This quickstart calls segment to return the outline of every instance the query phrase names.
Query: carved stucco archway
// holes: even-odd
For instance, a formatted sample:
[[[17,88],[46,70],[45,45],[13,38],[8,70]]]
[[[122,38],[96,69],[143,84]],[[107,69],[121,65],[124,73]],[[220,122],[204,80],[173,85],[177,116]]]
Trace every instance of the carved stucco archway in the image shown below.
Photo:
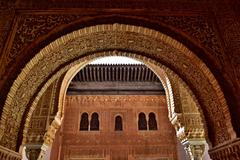
[[[173,125],[176,126],[176,125],[181,127],[180,130],[189,124],[185,124],[181,117],[183,112],[178,113],[174,110],[181,110],[179,106],[175,106],[175,96],[172,90],[172,81],[176,81],[180,83],[182,87],[184,87],[189,94],[197,106],[191,106],[196,108],[201,113],[200,116],[202,125],[199,129],[199,126],[195,126],[200,130],[198,131],[201,135],[198,134],[195,138],[203,140],[205,143],[205,139],[208,140],[206,124],[202,112],[201,108],[195,96],[189,88],[182,79],[177,76],[176,74],[166,67],[159,63],[155,61],[148,58],[130,53],[125,53],[114,51],[112,52],[108,52],[109,55],[124,55],[142,62],[155,73],[160,80],[166,93],[166,97],[168,109],[168,116]],[[46,133],[45,132],[44,140],[39,157],[39,160],[45,159],[45,154],[49,148],[52,144],[55,138],[55,134],[62,124],[62,119],[64,118],[65,104],[65,98],[67,91],[67,89],[71,81],[76,74],[89,63],[94,60],[94,58],[99,56],[98,54],[94,55],[94,54],[90,56],[88,61],[74,66],[66,73],[64,77],[60,88],[60,92],[58,100],[58,111],[53,121],[49,127]],[[185,135],[178,135],[179,129],[175,127],[177,133],[177,137],[180,141],[187,140],[193,138],[191,134],[186,132],[180,133]],[[25,124],[24,131],[23,142],[22,144],[24,147],[25,139],[27,139],[28,134],[27,134],[30,122]],[[29,112],[28,117],[32,117],[32,112]],[[99,55],[105,56],[105,53]],[[171,76],[171,83],[169,77],[169,76]],[[180,102],[176,102],[179,104]],[[185,113],[188,114],[190,113]],[[204,147],[203,150],[204,152]],[[197,119],[197,115],[196,116]]]
[[[54,41],[44,48],[29,62],[15,81],[9,93],[3,109],[3,113],[1,119],[1,144],[11,149],[15,149],[19,129],[23,115],[26,109],[33,110],[30,106],[34,105],[38,100],[40,96],[51,82],[75,64],[80,62],[78,59],[85,57],[82,62],[83,63],[90,59],[88,55],[106,50],[105,55],[109,55],[107,51],[117,50],[122,51],[129,51],[138,55],[143,55],[146,57],[151,58],[173,70],[177,74],[187,83],[196,96],[202,108],[207,121],[209,130],[213,136],[209,137],[214,146],[231,139],[235,137],[235,133],[232,127],[230,113],[221,89],[213,75],[203,62],[193,53],[180,43],[169,37],[159,32],[147,28],[129,25],[117,24],[110,24],[106,25],[99,25],[78,30],[64,36]],[[27,117],[26,121],[30,119],[32,117]],[[19,114],[11,114],[16,112]]]

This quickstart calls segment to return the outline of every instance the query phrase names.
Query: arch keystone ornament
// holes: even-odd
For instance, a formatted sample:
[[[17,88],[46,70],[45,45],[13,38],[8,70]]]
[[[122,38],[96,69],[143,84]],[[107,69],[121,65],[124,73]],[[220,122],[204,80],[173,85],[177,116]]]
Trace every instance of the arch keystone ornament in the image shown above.
[[[113,55],[113,50],[116,50],[118,55],[128,56],[133,58],[146,57],[151,59],[155,59],[155,61],[164,65],[183,79],[193,92],[198,100],[204,115],[208,127],[209,139],[214,147],[232,139],[237,138],[232,126],[231,119],[228,107],[225,101],[224,96],[218,83],[211,72],[207,67],[196,55],[183,45],[177,41],[157,31],[138,26],[119,24],[103,24],[84,28],[73,32],[59,38],[42,49],[25,67],[14,82],[9,92],[3,109],[3,113],[1,119],[0,129],[3,134],[1,138],[1,145],[13,150],[20,147],[16,145],[19,138],[18,133],[21,133],[22,128],[20,126],[32,117],[23,117],[25,111],[30,111],[34,110],[37,102],[49,85],[73,66],[79,63],[84,63],[98,57],[104,56]]]

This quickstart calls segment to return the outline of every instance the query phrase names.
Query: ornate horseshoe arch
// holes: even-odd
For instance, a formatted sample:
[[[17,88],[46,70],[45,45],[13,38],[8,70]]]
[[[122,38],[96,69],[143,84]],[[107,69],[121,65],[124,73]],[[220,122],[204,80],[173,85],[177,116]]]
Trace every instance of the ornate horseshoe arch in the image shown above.
[[[1,144],[9,148],[15,148],[22,116],[26,109],[31,111],[35,108],[30,106],[38,101],[38,96],[40,96],[51,82],[74,65],[80,62],[84,63],[91,59],[91,54],[101,51],[105,51],[101,56],[106,56],[114,50],[118,50],[126,54],[131,52],[136,53],[135,58],[139,55],[153,59],[172,70],[187,83],[198,99],[204,113],[208,127],[209,134],[214,135],[209,137],[210,140],[214,146],[235,137],[235,133],[232,127],[230,115],[224,96],[216,80],[204,63],[193,53],[180,43],[169,37],[159,32],[142,27],[118,24],[110,24],[106,25],[100,25],[89,27],[75,31],[62,37],[51,43],[40,51],[26,66],[16,80],[11,88],[4,106],[3,113],[1,120],[1,132],[6,134],[1,135]],[[15,117],[11,117],[14,112],[20,113]],[[12,118],[17,122],[7,121]],[[26,120],[27,121],[32,117],[27,117]],[[13,131],[7,134],[9,130]],[[224,124],[221,120],[225,120]],[[219,118],[213,118],[217,116]],[[81,59],[81,61],[76,60]]]
[[[178,119],[178,113],[176,113],[174,104],[175,100],[174,99],[174,95],[172,91],[171,83],[168,77],[168,74],[172,76],[171,80],[178,81],[183,86],[184,86],[197,106],[198,106],[197,110],[202,113],[201,114],[202,122],[204,124],[202,130],[205,135],[201,135],[205,137],[208,141],[207,132],[206,123],[205,123],[201,108],[195,96],[184,81],[180,78],[173,72],[169,69],[161,64],[148,58],[141,56],[136,55],[132,53],[124,53],[116,51],[115,51],[107,53],[110,55],[120,55],[118,56],[124,55],[128,57],[130,57],[142,62],[156,74],[162,83],[165,91],[166,92],[166,96],[169,114],[169,120],[174,122],[172,123],[176,123],[176,120],[183,125],[184,128],[184,124],[182,120]],[[45,132],[44,140],[39,157],[39,159],[44,159],[45,153],[48,148],[48,146],[51,146],[55,138],[55,135],[57,131],[61,125],[62,120],[64,116],[64,102],[67,90],[68,87],[72,79],[75,75],[77,73],[88,63],[89,63],[94,60],[94,58],[100,55],[98,53],[90,56],[91,61],[90,59],[87,63],[78,64],[72,67],[65,75],[61,85],[60,92],[58,100],[58,111],[53,122],[51,124],[46,133]],[[24,133],[27,133],[28,129],[29,123],[25,123]],[[32,112],[31,114],[30,112],[28,117],[32,117]],[[26,138],[27,134],[23,136]],[[104,57],[104,55],[106,54],[102,53]],[[181,138],[183,137],[179,137],[177,138]],[[182,102],[177,102],[180,103]],[[24,144],[24,139],[23,142]]]
[[[163,85],[166,95],[168,110],[169,119],[173,124],[174,126],[180,124],[182,128],[188,127],[189,124],[186,124],[183,120],[181,116],[186,113],[190,114],[186,112],[179,112],[179,107],[181,106],[176,106],[175,105],[175,101],[179,101],[179,99],[175,100],[175,95],[172,90],[171,83],[175,81],[179,82],[187,91],[191,96],[196,105],[191,107],[196,107],[196,109],[202,113],[201,108],[195,96],[191,91],[184,81],[180,78],[173,72],[169,69],[161,64],[148,58],[142,56],[138,56],[133,53],[123,53],[118,51],[108,52],[109,55],[124,55],[128,57],[139,57],[134,59],[142,62],[156,74],[161,81]],[[100,55],[97,53],[90,56],[88,62],[78,64],[74,66],[64,75],[64,79],[61,82],[60,92],[58,100],[58,111],[53,122],[51,124],[44,136],[44,141],[41,150],[39,158],[44,160],[45,153],[48,149],[48,147],[52,145],[53,141],[54,141],[56,132],[61,125],[62,120],[64,116],[64,102],[67,89],[72,79],[75,75],[77,73],[88,63],[94,60],[95,57]],[[198,131],[202,135],[193,135],[198,139],[203,139],[205,143],[205,138],[208,139],[207,135],[207,131],[206,124],[204,120],[203,114],[199,114],[202,122],[204,124],[202,127],[196,126]],[[24,129],[23,141],[22,145],[24,145],[28,135],[28,130],[30,123],[26,121]],[[180,141],[185,140],[192,139],[192,138],[188,131],[178,137]],[[33,112],[29,112],[27,117],[32,117]],[[171,82],[168,77],[168,75],[171,75]],[[194,116],[197,118],[195,112]],[[34,108],[38,106],[32,106]],[[177,111],[174,110],[177,107]],[[176,131],[179,132],[177,129],[176,127]],[[165,73],[165,69],[166,71],[168,73]],[[177,102],[178,104],[182,102]]]

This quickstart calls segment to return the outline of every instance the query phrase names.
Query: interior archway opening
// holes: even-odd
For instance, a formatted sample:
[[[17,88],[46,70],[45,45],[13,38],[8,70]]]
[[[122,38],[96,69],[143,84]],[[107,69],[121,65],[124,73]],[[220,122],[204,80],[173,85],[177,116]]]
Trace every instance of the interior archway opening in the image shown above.
[[[104,62],[93,62],[87,65],[78,72],[71,81],[67,91],[64,114],[64,119],[60,131],[61,139],[57,133],[56,139],[64,144],[63,139],[67,141],[68,138],[73,139],[68,146],[76,146],[67,148],[61,145],[61,150],[58,156],[63,157],[80,156],[78,155],[64,155],[64,153],[71,153],[77,148],[82,149],[81,156],[85,158],[93,157],[98,158],[110,157],[110,159],[119,158],[124,158],[122,154],[116,154],[125,152],[125,158],[133,158],[137,159],[153,157],[158,158],[169,156],[169,158],[175,158],[178,156],[187,157],[181,144],[176,145],[179,141],[176,138],[176,134],[172,125],[169,121],[169,109],[172,102],[166,102],[172,100],[167,100],[164,88],[157,74],[143,63],[139,62],[130,62],[125,61],[119,62],[121,58],[115,57],[117,62],[111,62],[108,58],[102,58],[108,61]],[[78,132],[74,131],[76,124],[79,120],[79,114],[87,112],[93,112],[98,114],[100,122],[98,131],[94,133]],[[146,114],[145,118],[147,127],[145,132],[139,128],[140,123],[139,118]],[[163,143],[172,149],[171,156],[160,152]],[[136,148],[136,153],[140,150],[145,151],[141,154],[137,155],[129,155],[130,151],[126,149],[131,146]],[[124,142],[133,139],[134,136],[139,142],[138,146],[130,143],[124,146]],[[108,154],[99,156],[94,153],[89,154],[89,151],[95,147],[96,153],[103,152]],[[168,142],[163,141],[164,134],[171,139],[175,139],[171,143],[172,147]],[[150,143],[153,139],[158,140],[158,150],[154,150],[154,142]],[[58,152],[52,152],[52,158],[54,159],[58,158],[53,153],[59,153],[59,142],[53,142],[57,144]],[[116,123],[118,130],[124,131],[120,137],[116,137],[120,132],[116,133]],[[98,139],[98,148],[94,142],[88,142],[94,139]],[[104,144],[104,137],[108,137],[108,144]],[[204,137],[200,139],[194,139],[194,142],[200,141],[204,141]],[[80,139],[76,144],[73,137]],[[146,134],[149,138],[141,140]],[[54,151],[57,146],[53,144]],[[153,150],[151,154],[148,153],[149,150]],[[89,148],[85,147],[87,144],[83,143],[88,143]],[[120,147],[116,147],[117,142]],[[115,116],[120,113],[121,116]],[[66,148],[63,152],[62,148]],[[170,97],[169,92],[167,97]],[[168,126],[168,131],[165,127]],[[142,145],[147,143],[149,145]],[[104,148],[105,145],[109,146]]]

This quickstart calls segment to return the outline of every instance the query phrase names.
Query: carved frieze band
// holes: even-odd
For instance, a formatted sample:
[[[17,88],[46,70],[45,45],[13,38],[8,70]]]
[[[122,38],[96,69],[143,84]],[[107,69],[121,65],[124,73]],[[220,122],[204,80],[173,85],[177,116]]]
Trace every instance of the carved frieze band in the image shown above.
[[[148,96],[144,95],[143,97],[145,98],[141,98],[141,96],[139,96],[131,95],[131,97],[127,96],[122,96],[114,95],[116,96],[108,95],[95,95],[87,96],[83,95],[85,96],[67,96],[66,99],[66,103],[70,103],[74,101],[78,103],[82,104],[86,103],[87,104],[98,102],[96,103],[102,103],[111,102],[109,103],[121,101],[124,102],[131,102],[148,103],[152,103],[154,104],[159,103],[165,106],[166,102],[165,96]]]

